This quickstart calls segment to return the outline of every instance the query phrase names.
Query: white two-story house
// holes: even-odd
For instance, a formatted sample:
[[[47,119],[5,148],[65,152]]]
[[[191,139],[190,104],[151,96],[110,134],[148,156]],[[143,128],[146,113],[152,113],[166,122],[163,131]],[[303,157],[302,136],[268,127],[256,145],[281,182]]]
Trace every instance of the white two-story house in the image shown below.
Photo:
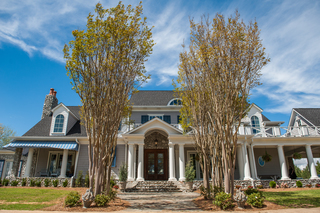
[[[196,149],[191,135],[184,134],[179,121],[180,117],[179,113],[181,101],[175,97],[173,91],[140,91],[132,96],[131,100],[132,108],[131,118],[123,118],[129,122],[124,122],[119,129],[116,153],[112,165],[113,175],[117,178],[120,165],[124,162],[128,165],[128,181],[162,180],[175,181],[185,181],[185,166],[191,159],[194,163],[196,171],[196,179],[201,180],[202,174],[199,163],[196,159]],[[249,113],[242,121],[239,131],[235,179],[242,180],[252,180],[278,178],[284,180],[289,180],[288,167],[293,166],[292,153],[298,152],[308,159],[312,179],[317,179],[313,157],[319,157],[320,149],[320,139],[317,127],[320,121],[314,114],[320,115],[320,109],[293,109],[288,128],[280,127],[285,122],[277,121],[271,121],[262,114],[263,110],[252,103]],[[21,137],[15,137],[13,142],[6,146],[16,149],[13,161],[21,162],[21,152],[28,153],[27,161],[23,163],[24,177],[30,177],[48,176],[55,177],[67,177],[76,176],[81,170],[85,174],[88,169],[88,141],[85,129],[80,123],[79,106],[66,106],[62,103],[58,103],[55,90],[51,89],[46,97],[41,120]],[[262,157],[267,151],[272,157],[271,162],[263,162]],[[13,166],[12,173],[16,175],[19,170],[18,166]]]

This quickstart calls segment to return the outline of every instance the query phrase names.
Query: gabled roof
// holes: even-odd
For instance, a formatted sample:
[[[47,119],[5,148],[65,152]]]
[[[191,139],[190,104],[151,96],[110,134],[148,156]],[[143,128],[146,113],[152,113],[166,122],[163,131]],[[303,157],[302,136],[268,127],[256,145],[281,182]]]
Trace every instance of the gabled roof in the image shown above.
[[[22,136],[41,136],[60,137],[86,137],[86,131],[84,126],[80,124],[80,120],[78,120],[66,135],[67,136],[50,136],[50,130],[52,118],[52,116],[47,116],[42,119],[28,131]],[[80,107],[78,106],[66,106],[76,117],[80,117],[79,110],[80,112]]]
[[[262,120],[265,121],[270,121],[265,115],[261,114],[262,116]]]
[[[320,108],[293,108],[294,112],[295,111],[302,116],[311,123],[315,126],[320,126]]]
[[[137,93],[133,94],[130,101],[133,106],[167,106],[168,102],[173,99],[175,98],[174,93],[174,91],[170,90],[166,91],[156,90],[157,91],[147,90],[142,90]]]

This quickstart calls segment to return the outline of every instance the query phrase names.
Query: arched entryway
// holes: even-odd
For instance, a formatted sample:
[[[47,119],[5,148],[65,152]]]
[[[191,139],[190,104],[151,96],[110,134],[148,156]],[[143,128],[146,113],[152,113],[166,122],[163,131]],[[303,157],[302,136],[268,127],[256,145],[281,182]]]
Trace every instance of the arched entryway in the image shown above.
[[[159,130],[151,130],[145,134],[144,145],[145,143],[144,158],[144,174],[145,180],[168,180],[168,136],[165,131]]]

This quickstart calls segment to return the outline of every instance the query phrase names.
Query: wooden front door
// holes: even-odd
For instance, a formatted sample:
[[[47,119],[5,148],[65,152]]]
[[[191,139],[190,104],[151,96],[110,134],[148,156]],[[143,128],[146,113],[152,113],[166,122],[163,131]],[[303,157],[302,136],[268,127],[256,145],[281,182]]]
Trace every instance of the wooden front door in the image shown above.
[[[144,151],[145,166],[144,164],[144,174],[145,180],[167,180],[168,178],[168,158],[167,153],[168,155],[168,150],[166,149],[148,149]]]

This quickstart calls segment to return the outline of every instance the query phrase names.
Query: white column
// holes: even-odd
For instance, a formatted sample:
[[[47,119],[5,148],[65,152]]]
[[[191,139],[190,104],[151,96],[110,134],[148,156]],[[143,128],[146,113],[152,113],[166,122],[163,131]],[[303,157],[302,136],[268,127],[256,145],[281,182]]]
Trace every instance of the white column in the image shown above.
[[[252,171],[253,175],[254,180],[255,179],[259,179],[257,173],[256,165],[255,160],[254,149],[252,143],[249,148],[249,153],[251,153],[252,162],[250,163],[253,173]]]
[[[318,178],[317,173],[313,158],[313,156],[312,152],[311,147],[310,145],[306,145],[306,152],[308,160],[308,163],[311,175],[310,179],[319,179],[319,176]]]
[[[290,178],[288,176],[288,172],[285,159],[283,149],[283,145],[278,145],[277,150],[278,148],[279,162],[280,162],[281,174],[282,175],[281,180],[290,180]]]
[[[244,180],[252,180],[251,175],[249,161],[247,149],[247,143],[245,142],[242,147],[243,151],[244,163]]]
[[[243,180],[244,176],[244,166],[243,162],[244,162],[242,155],[242,146],[241,143],[238,147],[237,145],[237,157],[239,170],[240,180]]]
[[[65,178],[66,176],[67,163],[68,157],[68,150],[66,149],[64,149],[63,153],[62,166],[61,164],[60,176],[58,177],[62,178]]]
[[[136,175],[137,169],[137,163],[135,162],[137,162],[136,158],[137,160],[136,152],[137,154],[137,149],[136,145],[134,145],[133,160],[133,179],[136,180],[137,174]]]
[[[34,150],[34,148],[29,148],[28,156],[26,166],[24,177],[30,177],[30,173],[31,169],[33,156]]]
[[[185,165],[184,150],[184,144],[179,144],[179,172],[180,176],[179,181],[185,181]]]
[[[133,175],[133,154],[134,150],[133,148],[133,144],[129,144],[128,159],[128,181],[132,181],[134,180]]]
[[[139,144],[138,163],[138,170],[137,181],[144,181],[143,172],[143,165],[144,161],[143,157],[144,151],[144,144]]]
[[[174,144],[171,143],[173,142],[169,142],[169,177],[168,181],[176,181],[176,178],[174,176],[174,168],[175,170],[174,165]]]

